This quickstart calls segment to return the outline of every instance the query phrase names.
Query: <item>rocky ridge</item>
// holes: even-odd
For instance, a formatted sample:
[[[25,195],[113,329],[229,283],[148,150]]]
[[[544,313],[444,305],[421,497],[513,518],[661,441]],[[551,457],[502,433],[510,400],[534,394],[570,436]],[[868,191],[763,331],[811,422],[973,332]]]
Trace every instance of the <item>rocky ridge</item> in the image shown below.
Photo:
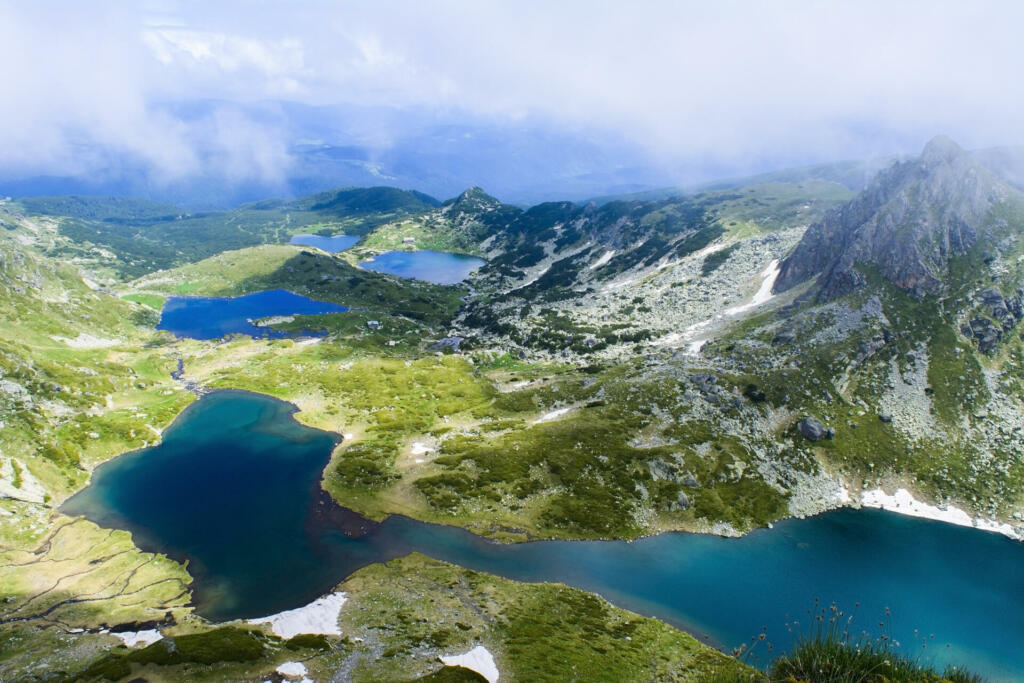
[[[947,275],[950,258],[967,253],[986,229],[985,222],[994,206],[1020,194],[949,139],[941,136],[930,141],[918,159],[897,163],[881,173],[865,190],[847,204],[828,213],[823,220],[811,226],[793,253],[783,263],[774,290],[783,292],[817,275],[820,300],[830,300],[849,293],[865,284],[865,276],[857,267],[870,264],[892,283],[919,296],[938,291]]]

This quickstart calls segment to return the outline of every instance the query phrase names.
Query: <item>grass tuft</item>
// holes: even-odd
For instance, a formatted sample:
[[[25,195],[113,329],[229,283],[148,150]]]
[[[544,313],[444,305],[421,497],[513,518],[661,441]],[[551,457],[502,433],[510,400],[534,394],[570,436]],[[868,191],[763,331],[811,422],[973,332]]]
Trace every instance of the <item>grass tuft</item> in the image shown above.
[[[823,608],[816,599],[814,608],[808,611],[812,625],[797,640],[792,652],[780,655],[770,665],[765,680],[770,683],[982,683],[981,677],[959,668],[948,667],[941,672],[923,661],[930,639],[922,637],[920,650],[916,655],[903,651],[900,643],[891,636],[889,609],[878,624],[880,631],[875,637],[863,630],[858,632],[853,629],[855,613],[846,613],[833,604]],[[742,659],[756,658],[755,650],[763,644],[771,652],[772,646],[763,633],[755,637],[753,646],[740,648],[733,653]],[[751,679],[719,677],[720,683]],[[793,622],[789,629],[800,628],[799,623]]]

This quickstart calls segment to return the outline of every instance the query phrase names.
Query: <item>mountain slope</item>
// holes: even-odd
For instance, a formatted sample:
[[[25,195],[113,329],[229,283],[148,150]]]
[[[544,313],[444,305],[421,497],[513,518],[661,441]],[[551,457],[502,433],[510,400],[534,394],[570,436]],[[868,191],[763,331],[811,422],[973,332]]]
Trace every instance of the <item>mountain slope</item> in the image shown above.
[[[237,294],[276,286],[369,309],[318,321],[296,320],[291,330],[323,329],[319,339],[184,340],[153,332],[154,310],[113,297],[86,268],[104,262],[114,283],[119,259],[138,259],[132,235],[110,248],[70,241],[58,221],[0,212],[2,379],[5,412],[0,476],[9,494],[38,480],[54,500],[82,486],[96,462],[151,440],[191,396],[168,376],[178,360],[192,386],[249,389],[293,402],[302,422],[346,435],[324,470],[322,485],[339,503],[377,519],[393,513],[463,527],[493,538],[632,538],[674,528],[734,535],[783,518],[866,501],[898,486],[1005,533],[1024,533],[1024,344],[1016,330],[1023,218],[1012,191],[944,143],[920,160],[897,166],[858,198],[832,182],[769,183],[680,198],[587,205],[551,201],[525,210],[503,204],[476,187],[439,206],[399,194],[420,212],[387,217],[366,197],[333,193],[297,204],[268,200],[207,222],[212,250],[235,238],[248,211],[257,237],[289,235],[300,212],[371,230],[362,246],[337,256],[280,244],[243,247],[195,261],[167,234],[159,257],[183,264],[119,285],[156,308],[170,294]],[[84,582],[118,576],[97,528],[65,520],[37,496],[0,500],[0,530],[14,547],[0,559],[21,567],[5,611],[15,616],[19,667],[41,660],[68,671],[119,664],[124,675],[231,677],[224,668],[132,669],[98,625],[155,619],[170,638],[222,632],[189,617],[186,567],[142,556],[125,536],[111,535],[115,555],[158,567],[173,588],[85,610],[56,606],[62,624],[90,632],[66,634],[34,617],[35,595],[60,580],[74,597],[89,592]],[[461,245],[491,259],[466,288],[426,285],[357,269],[359,253],[403,244],[407,234],[416,246]],[[380,664],[424,671],[421,660],[393,647],[433,635],[439,607],[417,600],[424,613],[378,640],[329,642],[334,654],[300,653],[314,671],[335,671],[342,652],[390,652]],[[91,205],[75,200],[65,204],[88,229],[113,232],[121,219],[162,225],[166,207],[118,202]],[[805,282],[822,270],[859,278],[851,289],[798,299]],[[227,664],[235,678],[265,678],[286,654],[272,639],[258,662]],[[349,614],[369,625],[397,623],[370,583],[374,607]],[[790,289],[771,297],[775,266],[790,253]],[[468,643],[486,633],[470,622],[440,636]],[[51,553],[71,536],[78,560],[57,566]],[[917,250],[907,265],[885,261],[904,238]],[[413,561],[399,565],[434,572],[449,589],[454,571]],[[627,617],[610,611],[580,638],[606,638],[605,622]],[[532,604],[525,616],[563,611],[561,599]],[[635,635],[608,652],[632,655],[646,646]],[[522,589],[503,583],[499,603],[514,604]],[[391,576],[378,566],[356,579]],[[645,656],[635,670],[658,672]]]
[[[865,491],[909,489],[917,498],[966,510],[978,525],[1020,535],[1024,494],[1024,447],[1017,435],[1024,429],[1024,348],[1018,323],[1024,318],[1024,198],[1005,181],[947,139],[932,140],[920,158],[895,164],[863,192],[810,228],[782,264],[775,290],[791,298],[804,292],[792,305],[749,319],[703,349],[706,361],[750,376],[766,404],[785,414],[789,431],[775,434],[846,485],[851,501],[871,499]],[[797,428],[809,416],[821,422],[822,433]]]
[[[243,205],[228,211],[190,213],[171,205],[123,198],[83,197],[34,197],[18,200],[18,204],[29,214],[55,217],[64,240],[56,255],[67,257],[89,257],[94,267],[106,270],[117,278],[134,278],[154,271],[194,262],[221,252],[261,244],[287,242],[293,234],[304,232],[363,235],[382,223],[428,211],[440,203],[425,194],[386,187],[341,189],[291,200],[268,200]]]
[[[984,224],[994,207],[1012,198],[1020,202],[1021,195],[948,139],[940,137],[930,141],[918,159],[897,163],[879,175],[873,183],[848,204],[831,212],[808,230],[794,252],[782,264],[774,290],[783,292],[819,273],[820,299],[827,300],[849,293],[865,283],[864,275],[857,270],[857,264],[872,264],[892,283],[917,295],[938,291],[947,277],[952,257],[965,254],[981,238]]]

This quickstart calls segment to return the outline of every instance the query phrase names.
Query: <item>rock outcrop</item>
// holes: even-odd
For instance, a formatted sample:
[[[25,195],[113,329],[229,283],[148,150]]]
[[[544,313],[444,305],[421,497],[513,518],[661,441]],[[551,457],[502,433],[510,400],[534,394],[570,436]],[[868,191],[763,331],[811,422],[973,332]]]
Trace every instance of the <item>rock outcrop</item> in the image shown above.
[[[807,416],[800,420],[798,424],[798,428],[801,434],[807,439],[811,441],[820,441],[826,439],[832,439],[835,435],[835,431],[830,428],[826,428],[824,424],[816,418],[811,416]]]
[[[976,342],[980,351],[989,354],[994,353],[1004,336],[1010,333],[1024,317],[1024,290],[1018,289],[1013,296],[1004,297],[1001,291],[995,287],[989,287],[982,291],[977,297],[984,315],[978,314],[962,324],[960,330],[964,336]]]
[[[834,210],[809,228],[793,253],[783,261],[774,289],[777,293],[787,290],[817,275],[820,300],[829,300],[847,294],[864,284],[864,276],[857,264],[871,264],[892,283],[919,296],[940,289],[951,257],[968,251],[979,240],[987,216],[993,205],[1019,193],[946,137],[938,137],[929,142],[919,158],[895,164],[881,173],[869,187],[844,206]]]

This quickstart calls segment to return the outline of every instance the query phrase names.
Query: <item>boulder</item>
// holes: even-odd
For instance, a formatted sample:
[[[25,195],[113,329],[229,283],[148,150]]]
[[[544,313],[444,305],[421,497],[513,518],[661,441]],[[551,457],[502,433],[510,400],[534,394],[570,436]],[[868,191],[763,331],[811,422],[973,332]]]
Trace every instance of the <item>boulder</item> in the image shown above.
[[[798,424],[798,428],[801,434],[809,440],[815,442],[834,437],[834,431],[827,429],[821,421],[814,417],[808,416],[801,419]]]
[[[673,479],[673,471],[671,467],[661,459],[648,461],[648,467],[651,477],[656,480],[669,480]]]
[[[771,341],[772,346],[780,346],[792,344],[797,340],[797,334],[791,329],[783,329],[778,332]]]
[[[983,353],[990,354],[995,352],[1002,337],[1002,331],[994,327],[988,327],[979,340],[979,348]]]
[[[999,289],[995,287],[989,287],[982,291],[977,297],[985,304],[989,306],[1003,305],[1003,296]]]
[[[1019,320],[1020,319],[1024,318],[1024,298],[1021,294],[1017,294],[1013,298],[1006,300],[1006,304],[1012,315]]]

